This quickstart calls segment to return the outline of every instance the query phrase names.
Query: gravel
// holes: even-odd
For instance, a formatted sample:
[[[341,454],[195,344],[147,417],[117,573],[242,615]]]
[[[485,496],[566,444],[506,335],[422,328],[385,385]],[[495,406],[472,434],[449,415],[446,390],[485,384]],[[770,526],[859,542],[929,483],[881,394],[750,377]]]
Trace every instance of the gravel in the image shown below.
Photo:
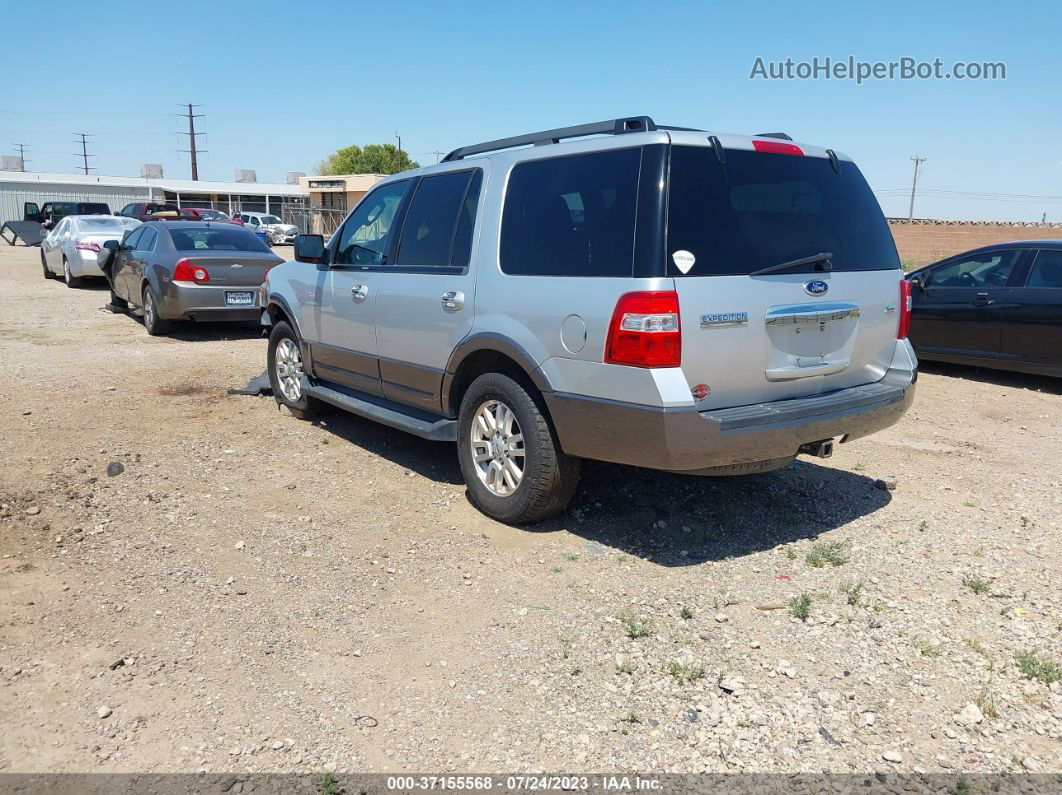
[[[532,529],[492,523],[468,505],[452,449],[334,413],[310,424],[282,414],[269,399],[227,394],[262,371],[266,344],[255,332],[216,326],[180,327],[169,338],[149,338],[135,319],[100,311],[106,290],[71,290],[40,277],[37,249],[0,248],[0,353],[8,377],[0,381],[0,457],[0,770],[8,771],[499,771],[578,770],[850,772],[861,771],[1061,772],[1062,682],[1050,680],[1052,662],[1062,664],[1062,384],[1053,380],[924,367],[914,410],[891,430],[838,447],[830,460],[801,460],[778,472],[739,478],[692,478],[591,464],[568,513]],[[819,568],[806,561],[817,544],[845,552]],[[1028,651],[1043,661],[1024,674],[1014,655]],[[791,599],[810,599],[806,621],[790,614]],[[123,465],[122,477],[102,476],[112,462]]]

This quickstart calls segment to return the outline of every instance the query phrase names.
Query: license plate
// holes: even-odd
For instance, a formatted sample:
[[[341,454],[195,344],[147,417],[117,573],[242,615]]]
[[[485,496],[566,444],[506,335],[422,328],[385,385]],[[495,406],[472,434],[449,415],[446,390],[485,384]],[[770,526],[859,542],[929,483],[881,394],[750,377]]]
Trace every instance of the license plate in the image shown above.
[[[254,304],[254,293],[250,291],[225,291],[225,304],[231,306],[250,306]]]

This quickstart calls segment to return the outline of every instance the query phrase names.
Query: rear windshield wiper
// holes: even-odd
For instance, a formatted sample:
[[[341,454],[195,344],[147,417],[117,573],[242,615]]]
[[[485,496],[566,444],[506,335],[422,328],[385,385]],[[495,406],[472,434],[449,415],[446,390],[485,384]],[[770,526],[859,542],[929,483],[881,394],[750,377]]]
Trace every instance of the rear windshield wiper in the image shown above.
[[[750,276],[763,275],[805,265],[821,263],[820,270],[827,271],[832,270],[832,252],[821,252],[810,256],[784,262],[755,271],[749,274]]]

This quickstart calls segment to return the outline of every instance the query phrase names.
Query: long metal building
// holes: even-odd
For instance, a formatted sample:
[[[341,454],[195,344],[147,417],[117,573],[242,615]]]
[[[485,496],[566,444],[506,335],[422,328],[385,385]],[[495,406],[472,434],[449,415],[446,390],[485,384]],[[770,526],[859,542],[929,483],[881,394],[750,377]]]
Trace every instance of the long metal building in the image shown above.
[[[118,212],[127,204],[135,202],[175,202],[180,206],[218,209],[230,214],[240,210],[280,214],[284,207],[307,204],[308,193],[297,185],[248,182],[217,182],[213,181],[64,174],[12,171],[0,171],[0,223],[23,219],[23,203],[32,202],[41,205],[49,201],[73,201],[102,202],[108,204],[113,212]]]

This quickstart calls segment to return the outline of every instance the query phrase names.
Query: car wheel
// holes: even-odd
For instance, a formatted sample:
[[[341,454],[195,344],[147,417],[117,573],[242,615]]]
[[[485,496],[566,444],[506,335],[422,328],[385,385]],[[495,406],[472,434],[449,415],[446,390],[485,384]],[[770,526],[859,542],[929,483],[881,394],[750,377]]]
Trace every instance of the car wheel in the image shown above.
[[[320,411],[320,404],[312,397],[303,393],[301,380],[305,373],[298,338],[291,326],[287,322],[281,321],[274,325],[270,334],[267,351],[267,365],[270,384],[278,405],[286,406],[292,415],[300,419],[310,419]]]
[[[54,276],[47,265],[46,257],[44,252],[42,249],[41,254],[41,261],[43,272],[44,279],[49,280],[55,277]]]
[[[64,256],[63,261],[63,274],[66,285],[70,288],[79,288],[82,284],[82,278],[73,276],[68,260]]]
[[[170,329],[170,322],[159,317],[158,310],[158,302],[149,285],[145,285],[143,292],[143,322],[148,334],[152,336],[157,336],[166,334]]]
[[[472,383],[461,402],[458,424],[458,452],[460,467],[474,505],[485,514],[499,521],[516,524],[536,522],[562,511],[574,494],[579,479],[580,461],[563,454],[534,389],[498,372],[481,375]]]

